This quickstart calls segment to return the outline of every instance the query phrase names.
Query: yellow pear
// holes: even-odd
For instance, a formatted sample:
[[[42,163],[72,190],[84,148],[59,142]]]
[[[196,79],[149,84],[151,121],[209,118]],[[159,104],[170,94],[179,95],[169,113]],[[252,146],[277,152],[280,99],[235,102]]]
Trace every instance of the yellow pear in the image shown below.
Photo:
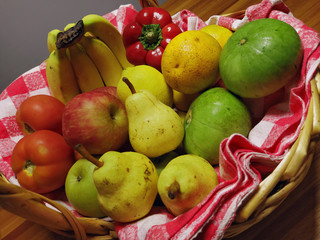
[[[157,157],[176,149],[182,142],[184,135],[184,127],[180,117],[173,109],[160,101],[151,93],[145,90],[140,90],[139,92],[135,92],[134,88],[128,79],[124,78],[132,91],[133,91],[133,94],[127,97],[125,103],[129,125],[129,138],[131,145],[136,152],[139,152],[151,158]]]
[[[157,188],[158,174],[154,165],[150,159],[144,155],[136,152],[123,152],[109,151],[102,155],[99,160],[90,155],[87,150],[80,146],[76,148],[81,155],[82,155],[97,166],[93,173],[93,180],[97,190],[98,194],[97,198],[101,209],[106,215],[119,222],[129,222],[137,220],[148,214],[152,207],[157,195]]]
[[[190,154],[184,154],[186,155],[181,155],[171,160],[161,172],[158,181],[158,192],[162,201],[166,207],[173,215],[177,216],[191,209],[201,202],[214,188],[218,183],[218,177],[216,172],[212,165],[205,159],[196,155]]]

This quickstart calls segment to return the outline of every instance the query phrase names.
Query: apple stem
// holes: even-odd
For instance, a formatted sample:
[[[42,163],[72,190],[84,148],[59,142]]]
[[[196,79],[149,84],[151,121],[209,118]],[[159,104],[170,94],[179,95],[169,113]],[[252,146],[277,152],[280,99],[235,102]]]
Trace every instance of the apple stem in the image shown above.
[[[124,77],[123,76],[122,81],[123,81],[127,84],[132,94],[136,93],[136,91],[132,83],[130,82],[128,78]]]
[[[82,144],[78,144],[75,146],[75,150],[77,151],[85,158],[89,161],[96,165],[99,168],[103,166],[103,162],[100,161],[88,152],[88,151]]]

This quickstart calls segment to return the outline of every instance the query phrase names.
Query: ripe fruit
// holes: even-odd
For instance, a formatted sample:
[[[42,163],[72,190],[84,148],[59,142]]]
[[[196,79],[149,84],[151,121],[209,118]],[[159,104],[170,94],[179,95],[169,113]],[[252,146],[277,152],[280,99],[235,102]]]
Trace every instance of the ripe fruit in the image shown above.
[[[162,201],[170,212],[176,216],[181,214],[189,210],[194,207],[204,199],[213,189],[218,183],[218,178],[215,170],[204,158],[191,154],[185,154],[177,157],[171,160],[161,172],[158,181],[158,191]]]
[[[251,127],[251,122],[250,115],[245,105],[236,97],[225,89],[216,87],[206,91],[199,96],[191,105],[187,113],[185,121],[185,137],[183,143],[184,148],[187,153],[195,154],[204,158],[212,164],[219,164],[219,149],[221,141],[234,133],[239,133],[247,136]]]
[[[141,91],[130,95],[126,100],[125,106],[127,111],[129,124],[129,138],[131,145],[135,151],[152,158],[157,157],[174,150],[181,144],[184,134],[184,128],[180,117],[172,108],[164,104],[148,91],[142,90]]]
[[[124,144],[128,138],[128,121],[125,107],[119,99],[111,94],[96,90],[91,92],[81,93],[72,99],[66,104],[62,119],[62,123],[63,135],[69,145],[74,147],[78,144],[83,144],[91,154],[102,154],[110,150],[116,150]]]
[[[303,54],[301,41],[299,36],[293,27],[286,23],[275,19],[259,19],[246,24],[237,30],[229,39],[221,53],[219,64],[221,77],[225,85],[229,90],[242,97],[251,98],[257,98],[266,96],[278,90],[288,83],[298,72]]]
[[[131,91],[126,83],[122,81],[123,76],[124,77],[128,78],[133,85],[136,91],[142,90],[146,90],[153,94],[156,98],[165,104],[171,107],[173,101],[172,90],[167,84],[161,72],[150,66],[144,65],[137,65],[139,66],[130,67],[126,68],[122,73],[121,79],[118,83],[117,90],[117,94],[120,100],[124,103],[128,96],[132,95]]]
[[[200,30],[209,34],[215,38],[219,43],[222,48],[223,48],[226,43],[231,36],[232,36],[233,32],[226,28],[218,25],[209,25],[204,27]]]
[[[64,110],[65,105],[56,98],[52,96],[48,95],[37,95],[26,98],[21,104],[18,109],[16,113],[16,121],[20,129],[24,135],[28,135],[37,130],[51,130],[56,132],[62,134],[62,114]]]
[[[65,192],[68,200],[77,211],[81,214],[85,216],[94,217],[104,217],[105,215],[102,211],[99,204],[97,197],[98,193],[93,180],[93,173],[96,167],[93,163],[85,159],[78,159],[73,165],[70,169],[66,178],[65,185]]]
[[[221,47],[217,41],[211,35],[199,30],[193,30],[191,31],[187,31],[180,34],[170,41],[163,54],[162,61],[162,72],[166,81],[170,87],[184,94],[194,94],[204,90],[218,81],[219,69],[219,58],[221,50]]]
[[[48,130],[39,130],[22,138],[14,147],[11,160],[11,166],[21,186],[34,192],[41,193],[47,193],[55,190],[63,186],[68,172],[74,162],[74,152],[72,148],[70,148],[61,135],[55,132]]]
[[[158,174],[154,165],[150,159],[144,155],[136,152],[122,152],[108,151],[99,158],[100,166],[93,172],[93,180],[98,192],[98,201],[103,212],[114,220],[120,222],[131,222],[143,217],[151,210],[157,194],[157,188]]]
[[[182,111],[187,112],[191,104],[194,100],[195,99],[200,95],[200,93],[190,94],[184,94],[175,90],[173,90],[173,101],[174,105],[178,110]]]

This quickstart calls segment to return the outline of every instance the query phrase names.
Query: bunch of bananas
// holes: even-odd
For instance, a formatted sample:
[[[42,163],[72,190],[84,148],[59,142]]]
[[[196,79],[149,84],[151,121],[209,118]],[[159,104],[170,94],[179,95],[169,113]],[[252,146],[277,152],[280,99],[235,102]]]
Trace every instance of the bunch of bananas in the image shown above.
[[[77,24],[68,24],[63,31],[56,29],[49,31],[47,41],[48,49],[50,54],[47,60],[46,67],[46,74],[49,88],[52,94],[62,102],[66,103],[72,98],[80,93],[89,91],[99,87],[108,86],[116,86],[121,76],[122,70],[132,65],[127,61],[125,48],[124,47],[121,34],[110,22],[100,15],[91,14],[85,16]]]

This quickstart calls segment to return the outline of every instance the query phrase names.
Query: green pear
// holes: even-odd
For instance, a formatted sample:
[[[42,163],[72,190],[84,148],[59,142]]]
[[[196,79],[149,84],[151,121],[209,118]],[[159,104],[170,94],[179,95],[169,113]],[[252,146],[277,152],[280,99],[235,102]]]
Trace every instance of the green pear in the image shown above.
[[[172,159],[162,171],[158,180],[158,192],[163,203],[166,207],[173,215],[177,216],[191,209],[201,202],[214,188],[219,182],[217,174],[212,165],[205,159],[196,155],[190,154],[184,154]]]
[[[132,146],[135,151],[143,154],[151,158],[157,157],[174,150],[181,144],[184,136],[184,127],[180,117],[172,108],[166,105],[159,100],[152,94],[144,89],[136,92],[128,79],[124,78],[123,80],[129,85],[133,94],[127,97],[125,103],[129,125],[129,139]]]
[[[77,149],[81,155],[85,156],[90,161],[94,163],[97,167],[93,174],[93,179],[98,192],[98,201],[103,212],[114,220],[120,222],[130,222],[141,218],[148,214],[152,207],[157,195],[157,188],[158,174],[154,165],[150,159],[144,155],[136,152],[123,152],[109,151],[102,155],[99,160],[95,159],[93,156],[88,156],[88,152],[79,146]]]

